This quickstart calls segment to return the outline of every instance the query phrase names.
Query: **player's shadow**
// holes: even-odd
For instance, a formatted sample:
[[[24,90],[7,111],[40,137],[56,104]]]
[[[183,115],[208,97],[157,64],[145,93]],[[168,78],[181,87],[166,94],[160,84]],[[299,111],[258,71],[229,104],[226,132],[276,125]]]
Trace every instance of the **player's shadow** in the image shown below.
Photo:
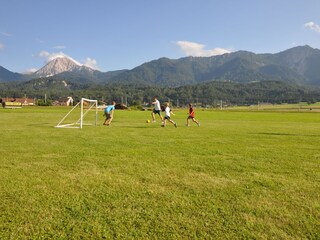
[[[142,129],[154,128],[158,128],[161,126],[150,126],[136,125],[135,126],[129,125],[122,125],[121,127],[125,128],[129,128]]]

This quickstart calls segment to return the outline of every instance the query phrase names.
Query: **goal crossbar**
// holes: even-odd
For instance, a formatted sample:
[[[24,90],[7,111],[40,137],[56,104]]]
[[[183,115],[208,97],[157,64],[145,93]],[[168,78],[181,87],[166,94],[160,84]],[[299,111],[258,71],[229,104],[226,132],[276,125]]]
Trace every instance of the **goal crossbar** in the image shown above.
[[[92,108],[95,108],[95,114],[94,125],[98,125],[97,124],[98,118],[97,100],[94,100],[83,98],[82,97],[81,101],[76,104],[62,119],[55,127],[58,128],[82,128],[84,124],[85,125],[92,125],[94,124],[88,124],[84,123],[84,119],[89,112],[90,110],[91,112]],[[66,124],[62,124],[65,120],[79,105],[80,105],[80,115],[79,119],[75,122]],[[88,109],[85,109],[84,106],[84,102],[87,102],[94,103],[90,105]]]

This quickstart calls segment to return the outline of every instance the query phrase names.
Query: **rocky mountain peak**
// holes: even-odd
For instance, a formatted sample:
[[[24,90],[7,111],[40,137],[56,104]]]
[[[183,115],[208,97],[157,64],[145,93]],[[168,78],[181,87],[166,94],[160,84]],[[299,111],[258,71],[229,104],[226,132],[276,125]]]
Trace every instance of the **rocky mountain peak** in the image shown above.
[[[46,77],[55,75],[61,73],[66,72],[83,71],[84,68],[89,71],[93,71],[94,70],[90,68],[82,65],[69,58],[65,57],[58,57],[48,63],[43,67],[37,71],[35,73],[36,76],[41,77]]]

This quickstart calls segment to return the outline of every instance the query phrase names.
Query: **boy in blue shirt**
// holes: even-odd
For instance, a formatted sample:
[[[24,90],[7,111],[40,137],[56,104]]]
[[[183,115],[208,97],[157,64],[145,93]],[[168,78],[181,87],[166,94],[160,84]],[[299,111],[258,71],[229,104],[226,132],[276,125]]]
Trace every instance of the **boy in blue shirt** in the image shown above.
[[[108,105],[105,109],[105,113],[104,114],[106,117],[104,124],[105,125],[109,126],[110,125],[113,118],[113,115],[115,108],[116,103],[113,101],[112,100],[112,105]]]

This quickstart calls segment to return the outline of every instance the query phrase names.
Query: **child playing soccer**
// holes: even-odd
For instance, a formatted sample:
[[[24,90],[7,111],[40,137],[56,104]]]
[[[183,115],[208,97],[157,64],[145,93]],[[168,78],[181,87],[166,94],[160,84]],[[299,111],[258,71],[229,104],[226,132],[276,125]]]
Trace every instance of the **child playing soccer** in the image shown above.
[[[163,118],[161,114],[161,106],[159,100],[155,97],[153,102],[152,103],[154,106],[154,108],[151,114],[152,116],[152,121],[153,123],[156,122],[155,118],[155,114],[158,114],[162,122],[163,120]]]
[[[113,116],[115,108],[116,103],[113,100],[112,105],[110,105],[105,108],[105,112],[104,115],[106,118],[104,124],[104,125],[109,126],[111,123],[113,119]]]
[[[167,120],[171,123],[176,127],[177,127],[177,124],[172,120],[171,119],[171,114],[174,115],[175,115],[171,110],[169,107],[169,103],[166,103],[165,112],[165,118],[164,116],[162,127],[165,127],[166,125],[166,120]]]
[[[189,114],[187,119],[187,123],[186,126],[189,126],[189,119],[192,119],[193,123],[194,122],[199,126],[200,126],[200,122],[196,120],[194,114],[195,116],[194,110],[191,103],[190,105],[189,103],[189,111],[188,115]]]

